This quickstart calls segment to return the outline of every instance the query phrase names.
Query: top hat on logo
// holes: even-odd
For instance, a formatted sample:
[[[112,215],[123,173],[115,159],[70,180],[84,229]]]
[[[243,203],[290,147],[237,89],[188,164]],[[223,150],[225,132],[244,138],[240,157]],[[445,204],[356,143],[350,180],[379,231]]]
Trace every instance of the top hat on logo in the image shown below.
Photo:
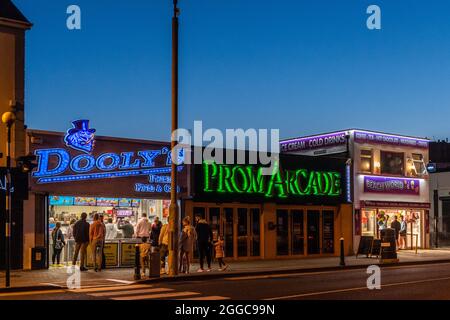
[[[94,134],[96,131],[95,129],[89,128],[89,120],[77,120],[72,122],[73,128],[68,130],[64,140],[67,146],[73,149],[89,153],[93,151],[95,141],[94,140]]]
[[[94,129],[89,128],[89,120],[77,120],[72,122],[73,126],[73,128],[69,129],[68,132],[69,135],[72,134],[82,131],[86,131],[90,133],[94,133],[97,131]]]

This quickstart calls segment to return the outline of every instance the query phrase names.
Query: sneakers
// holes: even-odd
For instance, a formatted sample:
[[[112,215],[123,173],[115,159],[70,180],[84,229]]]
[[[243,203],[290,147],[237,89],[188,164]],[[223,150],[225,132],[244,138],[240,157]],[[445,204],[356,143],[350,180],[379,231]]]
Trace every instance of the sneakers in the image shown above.
[[[224,269],[220,268],[218,270],[219,272],[224,271]]]
[[[201,269],[201,268],[196,271],[200,273],[204,272],[204,269]]]
[[[211,272],[211,269],[209,268],[205,271],[210,272]]]
[[[80,267],[80,271],[83,272],[88,271],[88,269],[84,267]]]

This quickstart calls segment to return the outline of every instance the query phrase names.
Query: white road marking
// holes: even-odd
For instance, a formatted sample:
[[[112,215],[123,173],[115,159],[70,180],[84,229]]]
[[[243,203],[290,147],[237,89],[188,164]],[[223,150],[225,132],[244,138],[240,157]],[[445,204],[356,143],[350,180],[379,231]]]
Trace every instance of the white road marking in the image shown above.
[[[112,298],[112,300],[137,300],[158,299],[167,299],[186,296],[191,296],[200,295],[200,293],[196,292],[173,292],[175,293],[170,293],[152,294],[148,295],[128,296],[122,297]]]
[[[62,290],[44,290],[40,291],[32,291],[18,292],[4,293],[0,293],[0,297],[4,297],[23,296],[35,295],[46,294],[50,294],[63,293],[66,291]]]
[[[111,291],[115,291],[127,289],[139,289],[152,287],[149,285],[128,285],[130,286],[117,285],[117,286],[97,287],[88,288],[84,288],[72,290],[67,290],[67,292],[74,293],[89,293],[94,292]]]
[[[204,297],[188,298],[178,299],[175,300],[187,300],[200,301],[205,300],[203,301],[224,300],[228,300],[232,299],[230,297],[216,296],[206,296]]]
[[[149,293],[159,293],[163,292],[174,291],[174,289],[164,288],[151,288],[151,289],[131,290],[121,291],[109,292],[95,293],[89,294],[90,296],[99,297],[109,297],[132,295],[142,294]]]
[[[349,292],[353,291],[366,290],[370,291],[367,287],[359,287],[344,289],[340,289],[327,291],[307,293],[278,297],[262,299],[265,300],[281,300],[297,298],[304,297],[321,295],[325,295],[334,293]],[[441,278],[429,279],[422,280],[408,281],[381,285],[381,287],[389,287],[400,286],[404,285],[421,283],[441,281],[446,280],[450,280],[450,277],[445,277]]]
[[[134,281],[130,281],[115,279],[104,279],[108,281],[115,282],[125,284],[131,284],[135,283]]]

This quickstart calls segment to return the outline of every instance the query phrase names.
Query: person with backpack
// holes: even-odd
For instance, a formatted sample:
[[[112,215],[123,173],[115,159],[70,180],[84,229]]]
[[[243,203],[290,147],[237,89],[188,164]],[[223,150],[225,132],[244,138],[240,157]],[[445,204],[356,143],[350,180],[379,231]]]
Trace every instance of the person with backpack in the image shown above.
[[[61,223],[57,222],[52,232],[53,247],[52,264],[54,267],[55,265],[55,259],[57,263],[57,266],[61,266],[60,261],[61,252],[65,245],[64,235],[61,229]]]

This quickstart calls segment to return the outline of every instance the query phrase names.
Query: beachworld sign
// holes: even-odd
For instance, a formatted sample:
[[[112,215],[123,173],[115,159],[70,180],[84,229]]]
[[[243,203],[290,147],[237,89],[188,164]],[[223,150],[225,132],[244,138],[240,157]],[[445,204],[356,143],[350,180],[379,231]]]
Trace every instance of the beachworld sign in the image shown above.
[[[203,190],[205,193],[222,194],[260,195],[268,199],[285,199],[295,197],[315,196],[316,197],[338,197],[342,195],[341,175],[339,172],[310,170],[301,168],[296,170],[286,170],[280,168],[271,175],[262,175],[263,167],[254,165],[229,165],[206,162],[203,165]]]
[[[69,185],[84,182],[96,182],[98,189],[105,188],[113,188],[111,178],[115,181],[123,180],[127,182],[126,187],[132,184],[134,193],[170,193],[171,177],[170,179],[172,160],[169,145],[159,144],[128,142],[124,140],[119,141],[106,139],[96,140],[95,129],[89,128],[89,120],[78,120],[73,122],[73,127],[67,131],[61,144],[61,136],[44,136],[43,140],[53,140],[47,143],[56,146],[49,148],[39,148],[34,150],[38,163],[37,169],[32,173],[33,182],[38,185],[65,184]],[[183,161],[183,149],[180,149],[179,161]],[[182,172],[185,166],[179,165],[177,171]],[[108,183],[101,186],[97,184],[105,181]],[[116,189],[126,185],[115,185]],[[125,190],[115,190],[120,193]],[[60,147],[56,147],[59,143]]]
[[[290,140],[282,141],[280,144],[280,148],[281,152],[286,153],[293,153],[309,155],[317,155],[326,154],[346,152],[347,148],[347,141],[348,133],[343,131],[333,133],[315,136],[294,139]]]
[[[429,140],[409,137],[400,136],[385,134],[371,132],[359,131],[354,131],[354,141],[360,143],[368,143],[383,144],[395,146],[410,147],[418,148],[427,149],[429,145]]]
[[[378,177],[364,176],[364,192],[369,193],[392,194],[407,195],[411,195],[420,196],[420,180],[416,179],[401,178],[389,177]]]

